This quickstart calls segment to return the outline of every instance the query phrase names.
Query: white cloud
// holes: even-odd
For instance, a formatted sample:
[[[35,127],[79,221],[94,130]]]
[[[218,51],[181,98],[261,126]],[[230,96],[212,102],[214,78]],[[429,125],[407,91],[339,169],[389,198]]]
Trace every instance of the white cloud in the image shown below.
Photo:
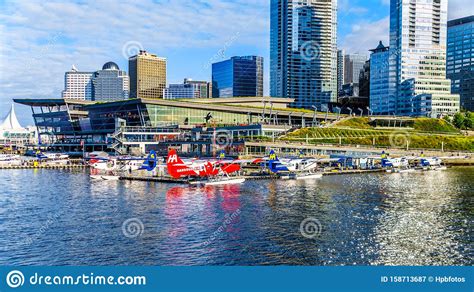
[[[368,50],[375,48],[378,44],[381,39],[385,45],[388,45],[389,31],[389,16],[374,22],[369,22],[365,21],[353,25],[350,33],[343,37],[339,47],[343,48],[349,53],[360,53],[369,55]]]
[[[85,0],[78,3],[57,1],[38,1],[7,1],[0,12],[0,105],[2,109],[14,98],[59,98],[62,90],[64,74],[74,63],[82,71],[96,71],[107,61],[113,60],[126,67],[127,61],[122,55],[122,48],[127,42],[134,41],[138,42],[146,49],[161,56],[171,55],[177,49],[209,49],[209,58],[233,36],[239,36],[232,45],[252,45],[256,47],[266,46],[268,42],[268,0],[240,0],[236,1],[214,0],[201,1],[191,0],[156,1],[148,0],[133,1]],[[207,63],[205,58],[202,63]]]

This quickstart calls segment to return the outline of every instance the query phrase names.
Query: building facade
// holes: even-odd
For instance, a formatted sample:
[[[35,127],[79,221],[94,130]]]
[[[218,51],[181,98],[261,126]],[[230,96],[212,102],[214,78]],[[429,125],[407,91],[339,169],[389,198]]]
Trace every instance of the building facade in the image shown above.
[[[344,72],[345,70],[344,65],[344,61],[345,51],[343,50],[338,50],[337,57],[337,87],[338,93],[341,92],[343,84],[344,84]]]
[[[167,75],[167,60],[154,54],[151,54],[145,51],[140,51],[137,55],[130,57],[129,62],[130,86],[130,98],[140,98],[159,99],[163,98],[163,91],[166,87]]]
[[[447,61],[447,76],[452,82],[452,93],[460,94],[461,107],[470,111],[474,111],[474,16],[467,17],[448,21]]]
[[[423,0],[391,0],[390,15],[390,78],[389,82],[391,99],[395,97],[397,101],[396,112],[400,115],[422,115],[437,116],[454,114],[460,110],[459,95],[451,94],[451,81],[446,78],[446,48],[447,26],[447,16],[448,0],[442,0],[427,1]],[[414,103],[418,95],[426,96],[428,93],[431,97],[431,108],[427,108],[426,112],[420,113],[416,109],[409,110],[409,105]],[[408,86],[402,82],[412,79],[413,86]],[[408,88],[413,92],[407,92]]]
[[[94,73],[92,78],[93,86],[93,100],[98,101],[112,101],[128,99],[129,97],[129,77],[126,72],[119,69],[118,65],[112,62],[108,62],[101,68],[103,69]]]
[[[163,94],[165,99],[183,99],[204,98],[209,98],[212,88],[210,82],[204,81],[196,81],[189,79],[185,79],[183,84],[171,84],[165,89]]]
[[[383,45],[382,40],[375,49],[371,50],[372,53],[370,57],[370,94],[369,92],[370,100],[370,108],[373,113],[379,115],[390,115],[396,113],[396,99],[389,94],[389,48]]]
[[[240,97],[263,96],[263,57],[253,56],[244,56],[242,57],[232,57],[231,59],[212,64],[212,97],[216,98],[223,97]]]
[[[344,84],[354,83],[358,83],[359,82],[359,78],[360,72],[363,68],[367,60],[367,56],[366,55],[358,54],[349,54],[344,56]]]
[[[62,99],[87,100],[92,100],[94,95],[93,86],[92,80],[93,72],[81,72],[73,65],[70,71],[65,73],[65,88],[62,94]]]
[[[295,99],[294,107],[301,108],[323,107],[330,102],[337,102],[337,0],[271,0],[271,21],[270,82],[271,86],[270,93],[272,97],[286,97]]]

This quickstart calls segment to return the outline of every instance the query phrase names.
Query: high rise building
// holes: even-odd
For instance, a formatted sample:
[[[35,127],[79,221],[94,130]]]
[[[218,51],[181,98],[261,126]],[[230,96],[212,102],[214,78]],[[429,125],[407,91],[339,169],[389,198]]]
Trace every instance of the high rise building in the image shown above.
[[[212,97],[216,98],[221,97],[240,97],[263,96],[263,58],[256,56],[245,56],[243,57],[232,57],[231,59],[212,64]]]
[[[474,16],[471,16],[448,21],[447,62],[447,76],[452,82],[452,93],[460,94],[461,107],[467,110],[474,111]]]
[[[341,92],[343,84],[344,84],[344,72],[345,70],[344,65],[344,61],[345,51],[343,50],[338,50],[337,55],[337,87],[338,93]]]
[[[360,72],[363,68],[367,60],[367,56],[366,55],[358,54],[349,54],[344,56],[344,79],[343,84],[355,83],[359,83],[359,78]]]
[[[93,74],[92,80],[94,88],[94,95],[93,99],[96,101],[112,101],[128,99],[129,97],[129,77],[125,72],[120,70],[117,64],[112,62],[108,62],[98,71]]]
[[[371,50],[372,53],[370,57],[370,104],[369,106],[373,113],[379,115],[390,115],[396,112],[396,99],[389,95],[389,48],[383,45],[382,40],[375,49]]]
[[[210,82],[204,81],[194,81],[190,79],[185,79],[183,84],[170,84],[164,91],[164,99],[182,99],[203,98],[209,98],[212,88]]]
[[[73,65],[71,70],[65,73],[65,88],[62,94],[62,99],[91,100],[93,99],[93,85],[92,80],[93,72],[81,72]]]
[[[396,110],[397,114],[410,116],[421,115],[439,116],[445,114],[453,114],[459,111],[460,107],[459,100],[459,95],[451,94],[451,81],[446,78],[446,45],[448,0],[391,0],[390,13],[390,58],[389,62],[390,68],[389,84],[390,88],[390,98],[396,98],[397,102]],[[423,107],[425,103],[417,101],[427,99],[431,99],[431,105]],[[419,104],[423,108],[415,108]]]
[[[271,59],[270,80],[271,87],[270,92],[272,97],[286,97],[295,99],[294,107],[305,108],[312,108],[312,106],[324,106],[331,102],[337,102],[337,0],[271,0],[271,50],[270,55]]]
[[[145,51],[140,51],[137,55],[130,57],[129,62],[130,86],[130,98],[138,98],[159,99],[163,98],[163,91],[166,87],[167,73],[167,62],[165,58],[158,57],[157,55],[149,53]]]

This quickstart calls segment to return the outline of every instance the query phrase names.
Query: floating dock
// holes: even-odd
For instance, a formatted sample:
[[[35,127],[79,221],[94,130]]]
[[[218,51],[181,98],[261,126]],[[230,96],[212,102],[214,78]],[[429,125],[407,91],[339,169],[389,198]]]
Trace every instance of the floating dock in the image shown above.
[[[82,169],[89,168],[89,166],[85,165],[78,165],[72,164],[74,165],[39,165],[35,166],[31,165],[22,166],[24,165],[12,166],[4,165],[0,165],[0,170],[5,169],[54,169],[58,170],[63,169]]]

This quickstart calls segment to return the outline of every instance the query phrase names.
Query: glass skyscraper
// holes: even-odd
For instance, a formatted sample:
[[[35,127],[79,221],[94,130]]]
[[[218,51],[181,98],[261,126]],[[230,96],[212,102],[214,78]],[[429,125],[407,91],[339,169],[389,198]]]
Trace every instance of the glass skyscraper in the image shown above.
[[[454,114],[460,110],[459,95],[451,94],[451,81],[446,78],[446,52],[447,16],[448,0],[391,0],[390,15],[390,55],[389,59],[390,71],[389,81],[390,89],[390,99],[397,98],[396,114],[410,116],[418,115],[426,115],[437,116],[445,114]],[[432,100],[426,108],[424,102],[417,102],[428,98]],[[415,108],[421,104],[423,108]]]
[[[467,110],[474,111],[474,16],[471,16],[448,21],[447,61],[447,75],[452,81],[452,92],[460,94],[461,103],[461,107]]]
[[[291,106],[299,108],[312,108],[312,106],[322,106],[337,100],[337,0],[271,0],[271,23],[270,82],[271,86],[270,93],[272,97],[280,97],[295,98],[295,103]]]
[[[223,97],[252,97],[263,96],[263,57],[253,56],[243,56],[241,57],[232,57],[231,59],[212,64],[212,95],[214,98]]]
[[[381,40],[376,49],[371,50],[372,53],[370,57],[370,107],[374,114],[381,115],[390,115],[396,111],[396,98],[390,98],[389,91],[389,47],[384,46]]]

